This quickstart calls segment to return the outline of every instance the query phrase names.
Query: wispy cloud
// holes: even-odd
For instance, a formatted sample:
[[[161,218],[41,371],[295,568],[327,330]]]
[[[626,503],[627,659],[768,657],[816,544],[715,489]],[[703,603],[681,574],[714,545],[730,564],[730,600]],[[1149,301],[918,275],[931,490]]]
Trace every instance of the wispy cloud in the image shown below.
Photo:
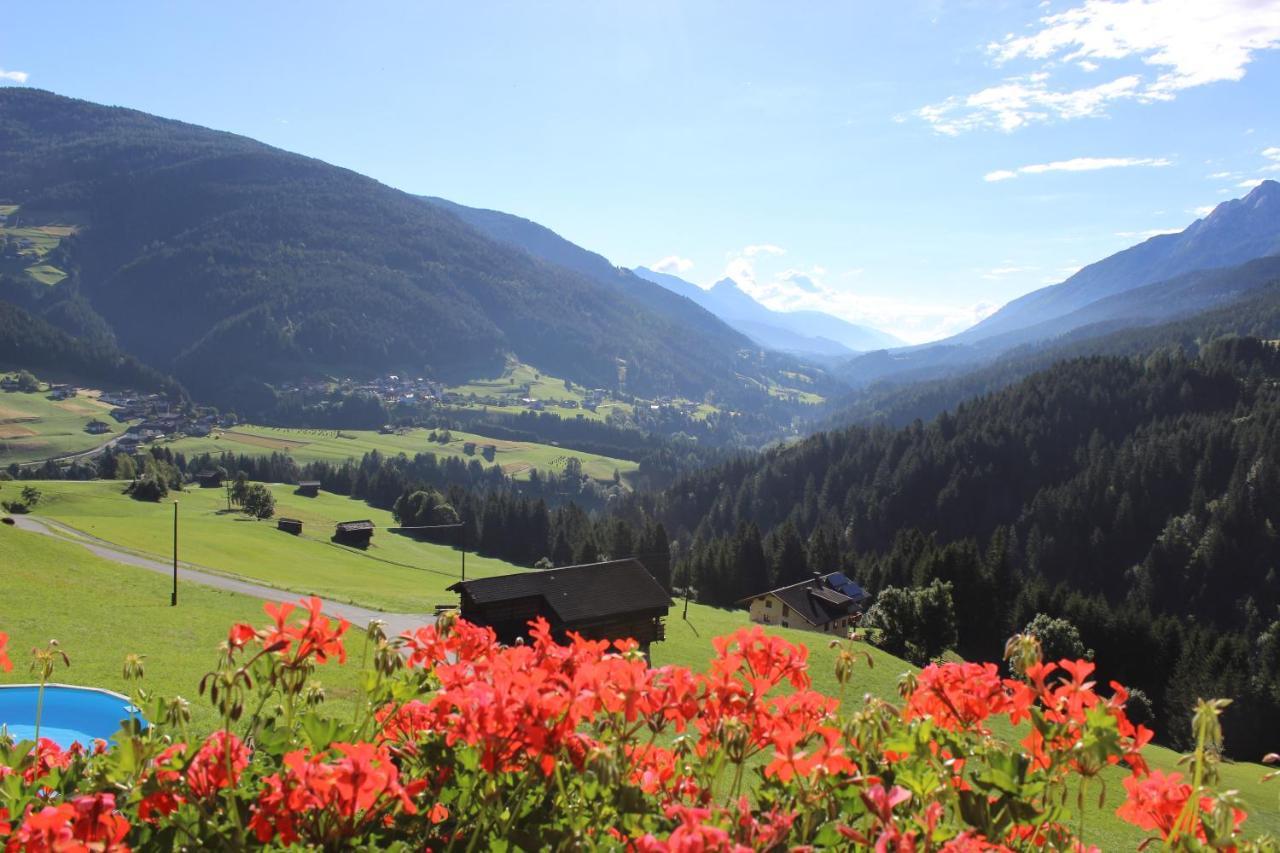
[[[1039,164],[1033,164],[1020,167],[1015,170],[998,170],[984,174],[984,181],[993,182],[1011,179],[1020,175],[1041,174],[1052,172],[1080,172],[1116,168],[1141,167],[1164,167],[1172,165],[1172,161],[1165,158],[1099,157],[1080,157],[1072,159]]]
[[[1023,274],[1035,271],[1038,267],[1010,264],[1005,265],[983,270],[978,270],[982,278],[989,280],[999,280],[1009,276]]]
[[[785,249],[776,245],[770,244],[757,244],[746,246],[741,253],[747,257],[755,257],[759,255],[782,255],[786,253]]]
[[[953,96],[939,103],[920,108],[915,112],[938,132],[950,136],[981,128],[993,128],[1005,131],[1013,131],[1033,123],[1057,119],[1070,119],[1101,115],[1112,101],[1136,97],[1142,79],[1135,75],[1126,76],[1095,86],[1066,91],[1050,89],[1048,72],[1038,72],[1030,75],[1008,78],[1001,83],[966,96]]]
[[[1150,229],[1139,231],[1125,231],[1115,232],[1116,236],[1129,239],[1134,239],[1145,240],[1156,236],[1180,233],[1184,229],[1176,227],[1170,228],[1162,228]]]
[[[1237,188],[1242,189],[1251,190],[1263,183],[1263,179],[1259,178],[1254,179],[1250,179],[1239,182],[1236,186]]]
[[[694,266],[694,262],[690,259],[674,255],[670,255],[659,260],[649,265],[649,268],[659,272],[671,274],[678,274],[685,273]]]
[[[1269,172],[1280,171],[1280,147],[1269,147],[1261,151],[1262,156],[1268,160],[1268,164],[1262,167],[1262,171]]]
[[[1215,205],[1203,205],[1192,209],[1190,212],[1199,218],[1202,218],[1209,215],[1215,209]]]
[[[917,110],[915,114],[941,133],[951,135],[986,127],[1012,131],[1033,123],[1104,115],[1112,104],[1121,101],[1151,102],[1172,100],[1183,90],[1212,83],[1241,80],[1258,52],[1280,47],[1280,1],[1266,0],[1088,0],[1073,8],[1041,18],[1028,36],[1011,35],[986,47],[997,66],[1023,59],[1040,63],[1036,72],[1009,77],[998,84],[965,96],[955,96]],[[1097,85],[1080,87],[1065,83],[1051,84],[1050,75],[1069,65],[1094,74],[1109,63],[1136,60],[1151,70],[1140,74],[1128,73]]]
[[[21,84],[25,84],[29,78],[29,74],[23,71],[9,70],[0,68],[0,80],[5,80]]]

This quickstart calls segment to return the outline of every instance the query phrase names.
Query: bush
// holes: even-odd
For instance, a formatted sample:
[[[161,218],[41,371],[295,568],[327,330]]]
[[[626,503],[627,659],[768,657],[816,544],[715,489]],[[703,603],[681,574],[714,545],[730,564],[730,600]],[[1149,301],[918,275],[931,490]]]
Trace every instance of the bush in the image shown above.
[[[152,696],[139,686],[131,697],[151,724],[126,721],[113,746],[65,752],[49,740],[0,749],[6,816],[0,837],[12,849],[170,849],[177,845],[225,849],[300,846],[319,849],[586,849],[671,850],[786,849],[797,846],[909,850],[1073,849],[1076,823],[1068,790],[1110,763],[1128,767],[1121,818],[1164,838],[1166,849],[1262,849],[1241,839],[1235,795],[1214,791],[1211,761],[1222,703],[1201,703],[1196,718],[1199,742],[1185,781],[1179,773],[1149,773],[1141,751],[1152,733],[1126,718],[1124,688],[1098,693],[1090,661],[1039,662],[1030,641],[1019,645],[1020,678],[1001,678],[995,664],[934,664],[904,681],[900,706],[872,698],[841,717],[836,701],[809,690],[807,651],[754,627],[715,641],[716,655],[705,675],[676,666],[652,669],[633,642],[555,641],[539,619],[527,644],[501,648],[492,631],[450,617],[392,639],[371,623],[364,639],[366,666],[355,714],[331,712],[311,678],[321,664],[345,662],[346,622],[324,618],[318,598],[302,606],[267,604],[267,626],[233,625],[215,666],[200,683],[223,719],[213,735],[192,737],[184,701]],[[999,718],[1017,723],[1031,717],[1033,735],[1018,743],[996,740],[988,727]],[[859,653],[851,643],[840,654],[837,676],[847,684]],[[141,678],[142,661],[126,661],[126,677]],[[0,633],[0,667],[8,665]]]
[[[157,502],[165,498],[169,492],[169,487],[163,478],[152,474],[146,474],[133,481],[126,488],[124,492],[136,500],[152,501]]]

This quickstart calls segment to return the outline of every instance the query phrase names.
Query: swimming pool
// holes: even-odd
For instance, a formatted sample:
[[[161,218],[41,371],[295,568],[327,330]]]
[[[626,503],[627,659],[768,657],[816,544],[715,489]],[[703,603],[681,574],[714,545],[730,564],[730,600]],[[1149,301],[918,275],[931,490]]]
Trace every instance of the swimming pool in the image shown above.
[[[121,721],[138,715],[127,696],[103,689],[54,684],[45,686],[40,736],[54,741],[65,749],[77,741],[88,748],[97,737],[107,741],[119,730]],[[0,685],[0,723],[18,742],[34,738],[38,685]]]

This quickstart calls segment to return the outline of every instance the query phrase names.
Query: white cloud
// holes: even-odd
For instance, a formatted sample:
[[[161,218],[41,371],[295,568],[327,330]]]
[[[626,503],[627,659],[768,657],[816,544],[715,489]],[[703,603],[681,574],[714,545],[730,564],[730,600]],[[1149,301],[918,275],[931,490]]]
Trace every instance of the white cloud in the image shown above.
[[[1237,188],[1251,190],[1263,183],[1263,179],[1250,179],[1239,182],[1236,186]]]
[[[786,250],[778,246],[771,244],[756,244],[746,246],[741,253],[748,257],[754,257],[758,255],[782,255],[786,253]]]
[[[998,170],[984,175],[984,180],[990,182],[1006,180],[1025,174],[1042,174],[1050,172],[1078,172],[1117,168],[1140,167],[1164,167],[1172,165],[1172,161],[1165,158],[1099,157],[1079,157],[1072,159],[1039,164],[1033,164],[1020,167],[1015,170]]]
[[[1269,164],[1262,167],[1261,171],[1267,172],[1280,171],[1280,147],[1269,147],[1261,151],[1262,156],[1268,160]]]
[[[1101,115],[1111,101],[1136,97],[1142,79],[1135,75],[1126,76],[1092,87],[1066,91],[1055,91],[1049,88],[1047,73],[1036,73],[1019,77],[1008,78],[1001,83],[964,97],[954,96],[936,104],[926,106],[916,111],[916,115],[930,124],[937,132],[952,136],[980,128],[994,128],[1010,132],[1032,123],[1058,119],[1069,119]]]
[[[670,255],[659,260],[649,265],[649,268],[659,272],[670,274],[678,274],[685,273],[694,266],[694,262],[689,259],[674,255]]]
[[[1176,228],[1160,228],[1137,231],[1125,231],[1115,232],[1117,237],[1132,239],[1145,240],[1156,236],[1179,233],[1184,229],[1175,227]]]
[[[1039,268],[1032,266],[1023,266],[1010,264],[983,270],[978,270],[982,278],[989,280],[998,280],[1011,275],[1016,275],[1034,271]]]
[[[1239,81],[1257,52],[1280,47],[1280,1],[1268,0],[1087,0],[1074,8],[1041,18],[1028,36],[1008,35],[987,47],[998,66],[1017,60],[1032,60],[1041,64],[1037,72],[1012,77],[968,96],[954,96],[915,113],[941,133],[952,135],[979,128],[998,128],[1009,132],[1035,122],[1103,115],[1112,102],[1130,100],[1146,103],[1172,100],[1183,90],[1216,82]],[[1106,62],[1139,61],[1149,69],[1141,74],[1129,73],[1102,84],[1080,88],[1049,85],[1049,72],[1070,63],[1087,72],[1099,70]]]
[[[1208,179],[1221,180],[1236,177],[1236,173],[1225,171],[1212,173],[1206,176]]]
[[[0,80],[6,80],[20,84],[25,84],[29,78],[29,73],[22,71],[6,70],[0,67]]]
[[[1212,205],[1202,205],[1204,206],[1199,206],[1189,211],[1198,218],[1202,218],[1209,215],[1216,207]]]

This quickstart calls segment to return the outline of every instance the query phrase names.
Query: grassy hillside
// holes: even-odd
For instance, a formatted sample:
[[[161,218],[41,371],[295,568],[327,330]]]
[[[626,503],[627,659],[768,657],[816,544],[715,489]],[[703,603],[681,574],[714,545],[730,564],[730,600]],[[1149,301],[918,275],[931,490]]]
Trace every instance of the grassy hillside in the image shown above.
[[[374,450],[389,455],[430,452],[440,457],[453,456],[468,461],[475,459],[486,467],[496,463],[510,476],[526,479],[532,469],[561,472],[569,456],[578,457],[587,475],[603,481],[611,481],[615,470],[625,475],[637,469],[636,462],[530,442],[501,440],[459,431],[450,431],[451,440],[447,443],[428,440],[433,430],[415,429],[393,434],[384,434],[370,430],[339,430],[293,429],[244,425],[227,430],[218,430],[207,437],[177,439],[166,446],[189,455],[200,453],[266,454],[276,452],[287,454],[300,463],[312,461],[341,462]],[[486,445],[492,445],[497,449],[492,463],[481,452]],[[476,445],[475,452],[469,455],[464,451],[468,442]]]
[[[19,205],[0,205],[0,272],[23,277],[42,285],[56,284],[67,276],[64,271],[46,261],[47,256],[58,247],[62,240],[74,234],[77,229],[73,226],[58,223],[40,224],[30,224],[22,221],[22,213]]]
[[[161,575],[104,560],[75,545],[0,524],[0,562],[6,587],[23,590],[23,595],[0,595],[0,630],[9,634],[14,669],[0,675],[0,683],[30,683],[28,650],[56,638],[71,659],[71,667],[58,669],[53,679],[62,683],[102,687],[129,694],[131,686],[122,678],[122,664],[129,653],[145,654],[145,686],[155,694],[184,696],[191,702],[193,728],[206,731],[216,723],[216,711],[196,690],[201,675],[216,666],[216,650],[233,622],[265,623],[262,602],[245,596],[195,585],[184,587],[179,608],[169,607],[169,580]],[[341,703],[354,692],[357,682],[355,667],[322,666],[317,676],[331,699]],[[359,653],[360,636],[348,640],[348,647]]]
[[[0,466],[15,462],[26,462],[93,449],[124,432],[126,426],[109,417],[110,406],[98,401],[95,392],[82,392],[76,397],[61,401],[49,400],[47,392],[0,392]],[[111,428],[110,433],[98,435],[85,432],[85,426],[94,419],[106,422]]]
[[[273,485],[277,515],[304,521],[303,535],[296,536],[277,530],[275,520],[255,521],[238,512],[227,512],[223,489],[196,489],[170,495],[179,501],[180,560],[204,568],[247,578],[276,587],[397,612],[423,612],[454,598],[444,589],[460,578],[461,553],[447,546],[422,542],[384,529],[396,525],[390,513],[350,499],[324,493],[315,498],[299,497],[291,486]],[[172,503],[138,502],[121,493],[124,484],[112,481],[36,481],[44,496],[34,514],[53,519],[83,533],[165,560],[172,555]],[[338,520],[371,519],[378,528],[367,551],[329,542]],[[488,576],[518,570],[506,562],[469,554],[466,563],[468,577]]]

